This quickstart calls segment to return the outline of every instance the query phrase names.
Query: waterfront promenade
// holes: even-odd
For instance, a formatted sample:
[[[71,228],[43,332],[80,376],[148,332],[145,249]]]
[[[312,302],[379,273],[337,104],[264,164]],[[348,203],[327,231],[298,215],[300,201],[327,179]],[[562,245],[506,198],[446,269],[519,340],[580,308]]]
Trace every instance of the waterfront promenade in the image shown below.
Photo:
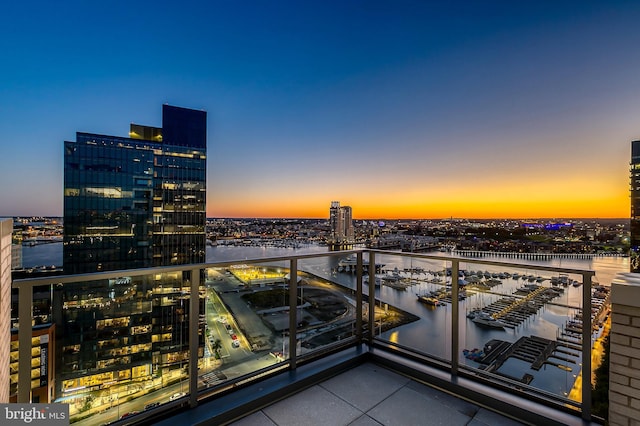
[[[589,260],[598,257],[629,257],[626,255],[611,252],[589,253],[569,253],[521,252],[505,252],[491,251],[469,250],[462,250],[454,249],[447,252],[455,256],[474,258],[495,257],[499,257],[511,259],[538,260],[569,259]]]

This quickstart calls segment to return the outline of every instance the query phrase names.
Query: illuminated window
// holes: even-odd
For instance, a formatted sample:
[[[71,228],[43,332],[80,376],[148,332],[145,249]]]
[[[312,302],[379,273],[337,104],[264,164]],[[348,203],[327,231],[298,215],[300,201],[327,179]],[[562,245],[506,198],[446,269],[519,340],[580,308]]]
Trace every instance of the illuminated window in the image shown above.
[[[84,195],[89,196],[109,198],[123,198],[121,188],[115,187],[86,187],[84,190]]]

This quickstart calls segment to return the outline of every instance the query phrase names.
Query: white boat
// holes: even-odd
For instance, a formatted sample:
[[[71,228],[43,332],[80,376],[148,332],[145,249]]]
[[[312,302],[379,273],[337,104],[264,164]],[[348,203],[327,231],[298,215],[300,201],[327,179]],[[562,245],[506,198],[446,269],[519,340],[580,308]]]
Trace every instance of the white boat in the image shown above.
[[[477,308],[473,310],[468,312],[466,316],[470,319],[474,319],[474,318],[482,313],[481,309]]]
[[[375,287],[380,287],[382,283],[382,282],[381,278],[377,277],[375,277]],[[365,284],[367,284],[368,286],[369,281],[369,277],[370,276],[366,275],[363,280]]]
[[[345,271],[346,272],[355,272],[357,267],[357,259],[355,256],[351,256],[340,260],[338,264],[338,271],[341,272]],[[363,259],[362,267],[364,271],[368,271],[369,263],[368,259]],[[381,263],[375,263],[376,272],[381,270],[385,265]]]
[[[493,316],[483,311],[478,312],[472,320],[472,321],[480,326],[484,326],[484,327],[504,329],[508,325],[502,321],[495,319]]]

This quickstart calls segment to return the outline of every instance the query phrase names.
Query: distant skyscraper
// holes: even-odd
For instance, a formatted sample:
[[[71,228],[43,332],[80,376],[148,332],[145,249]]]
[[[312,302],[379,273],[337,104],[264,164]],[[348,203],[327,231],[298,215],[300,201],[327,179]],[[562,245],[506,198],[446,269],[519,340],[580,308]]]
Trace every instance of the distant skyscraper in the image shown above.
[[[640,140],[636,141],[632,141],[631,152],[630,175],[631,199],[630,238],[630,268],[631,272],[640,272]]]
[[[131,124],[129,138],[85,133],[77,133],[75,142],[65,142],[64,163],[64,273],[78,273],[205,262],[206,225],[206,112],[163,105],[162,128]]]
[[[353,243],[354,237],[354,232],[351,207],[347,206],[340,206],[339,201],[332,201],[330,209],[330,219],[329,217],[331,231],[330,244],[336,247],[347,245]]]

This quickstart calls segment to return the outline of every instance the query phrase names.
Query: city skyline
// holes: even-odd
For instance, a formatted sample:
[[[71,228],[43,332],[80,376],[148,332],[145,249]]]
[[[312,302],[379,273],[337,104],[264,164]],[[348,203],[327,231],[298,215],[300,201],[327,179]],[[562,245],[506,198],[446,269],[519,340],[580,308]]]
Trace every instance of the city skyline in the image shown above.
[[[376,1],[320,4],[197,2],[188,6],[160,1],[152,7],[138,4],[86,4],[82,2],[9,4],[2,18],[1,43],[7,65],[0,72],[2,147],[3,162],[0,216],[63,216],[63,142],[81,131],[124,136],[130,122],[159,126],[159,105],[165,103],[208,111],[207,217],[325,218],[332,199],[353,207],[353,218],[628,218],[630,141],[640,139],[639,57],[634,55],[640,36],[633,29],[640,16],[640,5],[633,2],[524,2],[388,3]]]

